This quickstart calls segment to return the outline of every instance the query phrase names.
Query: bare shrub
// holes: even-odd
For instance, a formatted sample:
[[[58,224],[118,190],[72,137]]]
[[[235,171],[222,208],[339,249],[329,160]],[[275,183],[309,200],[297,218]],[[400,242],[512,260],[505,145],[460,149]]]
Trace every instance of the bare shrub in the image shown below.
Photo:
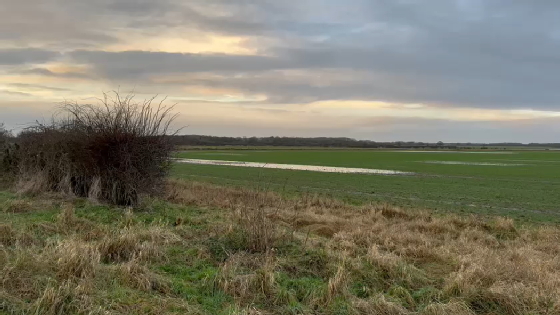
[[[170,159],[173,148],[169,135],[169,127],[175,116],[170,113],[174,106],[169,107],[159,104],[153,104],[154,98],[138,103],[133,100],[133,94],[122,98],[117,91],[112,94],[105,94],[98,105],[67,103],[62,104],[61,110],[49,124],[38,124],[23,131],[19,137],[21,147],[19,151],[20,167],[19,180],[24,192],[33,192],[38,190],[70,192],[78,196],[99,199],[116,205],[136,205],[140,194],[159,194],[163,189],[163,181],[170,167]],[[38,173],[42,179],[33,185],[28,184],[37,180]]]
[[[16,172],[18,164],[17,151],[19,146],[13,142],[14,138],[11,132],[5,129],[4,124],[0,122],[0,175],[12,175]]]
[[[30,173],[19,174],[16,184],[16,189],[19,194],[30,195],[34,195],[45,192],[49,190],[53,190],[49,183],[47,176],[47,172],[38,172],[34,174]]]
[[[102,193],[101,180],[99,177],[95,177],[92,181],[88,194],[87,198],[93,203],[98,203],[99,201],[102,197]]]
[[[0,123],[0,144],[3,144],[7,139],[9,135],[9,133],[5,128],[3,123]]]
[[[3,162],[4,160],[5,155],[5,151],[4,151],[8,142],[8,135],[9,137],[8,131],[4,128],[4,124],[2,123],[0,123],[0,160]],[[5,163],[2,163],[2,171]]]

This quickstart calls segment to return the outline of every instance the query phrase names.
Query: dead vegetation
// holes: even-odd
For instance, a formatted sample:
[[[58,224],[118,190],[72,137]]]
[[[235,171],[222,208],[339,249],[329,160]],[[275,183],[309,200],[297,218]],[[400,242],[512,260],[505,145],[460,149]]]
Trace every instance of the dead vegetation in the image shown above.
[[[0,189],[6,188],[10,186],[14,180],[14,176],[17,171],[18,158],[15,153],[18,148],[18,144],[14,143],[14,139],[13,135],[10,130],[5,129],[4,124],[0,122]]]
[[[486,219],[474,217],[434,216],[426,212],[408,211],[386,205],[351,206],[316,196],[305,196],[301,199],[287,200],[268,192],[255,196],[256,192],[187,182],[174,182],[170,191],[170,200],[191,205],[230,208],[236,212],[240,205],[254,214],[237,217],[241,226],[248,226],[248,231],[271,230],[270,225],[277,225],[276,229],[289,227],[297,231],[294,236],[304,242],[307,248],[322,246],[327,250],[329,259],[338,262],[327,283],[326,301],[332,301],[334,297],[348,295],[347,288],[357,278],[352,276],[370,277],[377,284],[363,287],[363,295],[372,299],[376,292],[384,292],[399,301],[398,307],[382,299],[376,300],[374,309],[381,313],[379,308],[384,304],[389,313],[407,314],[422,309],[426,315],[450,312],[485,314],[525,314],[529,312],[548,314],[560,311],[560,277],[558,255],[560,251],[560,229],[553,227],[516,227],[512,219],[500,217]],[[420,299],[413,294],[427,287],[435,291]],[[281,246],[270,237],[267,248]],[[371,274],[363,274],[364,263],[371,269]],[[355,307],[364,308],[364,301],[360,301]]]
[[[173,147],[170,136],[169,126],[175,117],[170,111],[174,108],[158,104],[152,104],[155,98],[135,103],[133,95],[122,96],[117,92],[103,96],[97,105],[70,103],[63,103],[59,111],[48,124],[37,124],[27,128],[17,136],[17,190],[23,194],[35,194],[47,191],[61,192],[118,205],[137,205],[141,194],[157,195],[160,191],[168,171]]]
[[[178,181],[168,183],[168,202],[154,203],[146,213],[127,211],[107,225],[82,218],[74,207],[64,205],[52,221],[21,228],[10,223],[0,225],[2,248],[1,298],[8,312],[52,314],[164,314],[171,313],[208,314],[398,314],[560,314],[560,229],[551,226],[523,227],[506,218],[486,218],[449,216],[436,216],[426,212],[405,210],[385,205],[350,206],[337,201],[310,195],[292,199],[283,198],[276,194]],[[3,212],[11,217],[33,215],[35,207],[31,199],[28,210]],[[30,233],[32,228],[39,229],[47,241],[31,241],[39,232]],[[135,303],[119,297],[119,289],[136,298]],[[168,305],[157,312],[163,301]]]

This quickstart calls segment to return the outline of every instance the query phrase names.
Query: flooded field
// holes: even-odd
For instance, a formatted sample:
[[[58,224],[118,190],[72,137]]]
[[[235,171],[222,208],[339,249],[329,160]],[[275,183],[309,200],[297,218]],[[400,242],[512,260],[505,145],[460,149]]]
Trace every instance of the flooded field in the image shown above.
[[[173,171],[176,176],[203,181],[246,187],[265,184],[272,189],[286,190],[295,193],[322,193],[359,202],[385,202],[403,207],[472,213],[510,215],[523,220],[560,221],[560,165],[560,151],[508,151],[504,152],[478,151],[417,151],[359,150],[291,150],[261,151],[242,150],[229,152],[205,151],[180,152],[175,157],[182,159],[182,163],[176,163]]]
[[[205,165],[214,165],[227,166],[244,167],[288,170],[311,171],[315,172],[336,173],[368,174],[385,175],[413,175],[416,173],[391,170],[360,168],[336,167],[305,165],[279,164],[271,163],[245,162],[233,161],[213,160],[191,159],[177,159],[176,162],[183,163]]]

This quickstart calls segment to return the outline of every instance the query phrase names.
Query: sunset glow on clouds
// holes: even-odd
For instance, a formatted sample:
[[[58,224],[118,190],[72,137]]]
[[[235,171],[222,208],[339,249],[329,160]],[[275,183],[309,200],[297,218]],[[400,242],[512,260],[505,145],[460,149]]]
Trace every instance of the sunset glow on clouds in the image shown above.
[[[560,3],[555,1],[489,0],[436,0],[432,1],[408,0],[301,0],[295,1],[251,0],[194,0],[190,1],[106,0],[95,1],[77,0],[0,0],[0,121],[17,130],[38,119],[48,119],[60,101],[95,102],[102,92],[117,89],[125,93],[133,90],[139,100],[157,94],[166,97],[182,113],[176,124],[188,126],[184,133],[244,136],[343,136],[374,140],[471,141],[559,142],[560,126]]]

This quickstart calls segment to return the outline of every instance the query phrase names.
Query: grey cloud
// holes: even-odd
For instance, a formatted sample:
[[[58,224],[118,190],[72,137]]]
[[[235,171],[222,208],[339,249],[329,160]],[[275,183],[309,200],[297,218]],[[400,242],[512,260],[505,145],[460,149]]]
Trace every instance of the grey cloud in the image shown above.
[[[478,57],[473,47],[473,54],[456,52],[452,53],[441,46],[434,45],[433,52],[427,46],[424,51],[412,50],[396,51],[381,47],[368,49],[338,49],[334,48],[316,49],[284,49],[282,54],[310,67],[327,67],[368,71],[371,75],[373,82],[356,82],[352,87],[350,94],[341,94],[342,98],[368,97],[396,101],[453,104],[465,106],[506,108],[513,107],[559,108],[560,90],[556,89],[560,71],[560,57],[545,63],[543,59],[536,58],[537,62],[511,62],[497,55]]]
[[[321,91],[303,85],[294,91],[309,88],[308,98],[331,98],[329,91],[339,90],[339,99],[361,98],[411,102],[423,102],[487,108],[517,108],[558,109],[560,96],[557,84],[560,78],[560,19],[560,3],[556,1],[490,0],[457,1],[437,0],[428,2],[416,0],[354,0],[351,5],[343,5],[338,1],[309,1],[288,2],[279,5],[285,10],[272,11],[260,10],[274,22],[264,25],[275,28],[280,35],[290,19],[286,12],[296,13],[291,19],[301,30],[301,36],[306,35],[304,25],[333,25],[338,27],[323,27],[321,41],[301,41],[295,46],[281,45],[265,48],[268,53],[289,60],[288,68],[333,68],[367,70],[375,77],[385,77],[393,86],[387,86],[375,78],[373,84],[358,82],[351,86],[337,86]],[[245,17],[250,10],[246,9],[237,18]],[[256,2],[249,1],[254,7]]]
[[[194,1],[180,9],[185,20],[203,30],[208,30],[224,34],[248,36],[263,36],[282,37],[288,35],[302,37],[318,36],[330,32],[339,31],[349,26],[332,20],[310,19],[325,2],[316,2],[316,6],[311,4],[316,1],[301,1],[297,3],[288,1],[253,0],[239,1],[216,0],[207,2],[201,1]]]
[[[115,40],[104,27],[101,20],[103,16],[96,16],[96,11],[86,10],[83,4],[87,4],[90,1],[40,0],[31,0],[21,1],[1,0],[0,21],[0,40],[4,40],[8,44],[22,47],[39,44],[51,45],[62,50],[70,48],[68,45],[88,46],[92,43],[105,43]]]
[[[185,74],[184,86],[192,83],[234,88],[252,93],[264,93],[274,102],[299,102],[328,99],[352,99],[423,103],[440,105],[487,108],[525,108],[559,110],[560,91],[557,86],[560,78],[560,2],[553,0],[530,1],[516,0],[352,0],[351,4],[337,0],[301,0],[285,1],[263,0],[200,0],[184,1],[112,0],[88,1],[44,0],[14,1],[4,0],[3,9],[0,13],[0,38],[29,42],[45,40],[65,51],[76,62],[92,65],[98,75],[114,82],[148,83],[154,75]],[[213,33],[246,37],[248,44],[263,55],[257,56],[239,56],[212,54],[174,54],[155,52],[101,52],[102,44],[116,40],[114,31],[128,28],[156,35],[159,30],[177,29],[192,37]],[[312,75],[322,69],[345,71],[356,70],[369,73],[352,81],[336,82],[329,86],[315,85],[277,70],[296,69]],[[215,73],[215,77],[204,80],[189,78],[189,74],[198,72]],[[86,45],[99,44],[97,49],[75,50]],[[43,68],[28,70],[51,75]]]
[[[12,71],[12,73],[23,75],[38,75],[50,77],[76,78],[92,78],[92,75],[86,73],[74,72],[53,72],[45,68],[27,68],[23,69],[17,69]]]
[[[71,90],[64,88],[53,87],[35,84],[15,83],[10,83],[6,85],[16,88],[19,88],[27,90],[35,90],[33,91],[40,90],[61,91],[71,91]]]
[[[191,1],[171,0],[152,1],[148,0],[101,0],[97,1],[39,0],[14,1],[8,0],[1,0],[0,23],[0,40],[5,40],[12,45],[27,45],[31,42],[39,42],[64,50],[71,48],[86,48],[116,42],[115,30],[131,29],[148,33],[176,29],[192,37],[200,36],[209,33],[218,33],[239,36],[266,36],[275,38],[280,34],[290,34],[295,37],[320,35],[329,30],[334,31],[345,26],[341,23],[325,20],[309,21],[309,15],[322,3],[309,0],[297,1],[246,0],[240,1],[214,0],[195,0]]]
[[[285,67],[285,63],[276,58],[261,56],[251,56],[216,54],[191,54],[136,51],[116,52],[94,51],[75,51],[68,54],[77,62],[94,65],[99,72],[113,79],[123,79],[149,75],[197,72],[231,72],[264,71]]]
[[[18,96],[24,96],[26,97],[33,96],[32,94],[16,91],[12,91],[0,90],[0,93],[9,95]]]
[[[170,25],[167,18],[178,10],[174,0],[160,0],[156,1],[142,0],[98,0],[94,1],[84,0],[73,1],[69,0],[28,0],[22,1],[0,0],[0,41],[4,40],[8,44],[12,46],[26,46],[37,43],[64,51],[81,48],[101,47],[105,44],[118,42],[118,37],[115,31],[138,26],[150,27]],[[180,21],[175,19],[173,24],[177,25]]]
[[[54,60],[61,55],[57,52],[39,49],[28,48],[26,49],[0,49],[0,66],[2,65],[9,66],[27,64],[42,63]]]
[[[534,68],[516,67],[499,61],[470,66],[442,56],[432,56],[424,57],[409,53],[402,54],[381,50],[341,50],[314,48],[310,49],[281,49],[274,57],[197,54],[180,54],[145,52],[128,52],[112,53],[96,51],[80,51],[70,54],[76,61],[93,65],[101,75],[114,80],[148,79],[154,75],[205,72],[217,74],[209,79],[184,79],[183,85],[196,84],[239,89],[247,92],[267,94],[273,102],[304,102],[312,100],[336,100],[353,99],[436,104],[491,108],[557,108],[560,97],[560,90],[556,89],[559,66],[551,64],[537,73]],[[311,77],[321,69],[355,70],[369,74],[349,82],[318,86],[309,81],[302,81],[274,70],[298,69],[306,72]],[[336,76],[336,71],[329,74]]]

